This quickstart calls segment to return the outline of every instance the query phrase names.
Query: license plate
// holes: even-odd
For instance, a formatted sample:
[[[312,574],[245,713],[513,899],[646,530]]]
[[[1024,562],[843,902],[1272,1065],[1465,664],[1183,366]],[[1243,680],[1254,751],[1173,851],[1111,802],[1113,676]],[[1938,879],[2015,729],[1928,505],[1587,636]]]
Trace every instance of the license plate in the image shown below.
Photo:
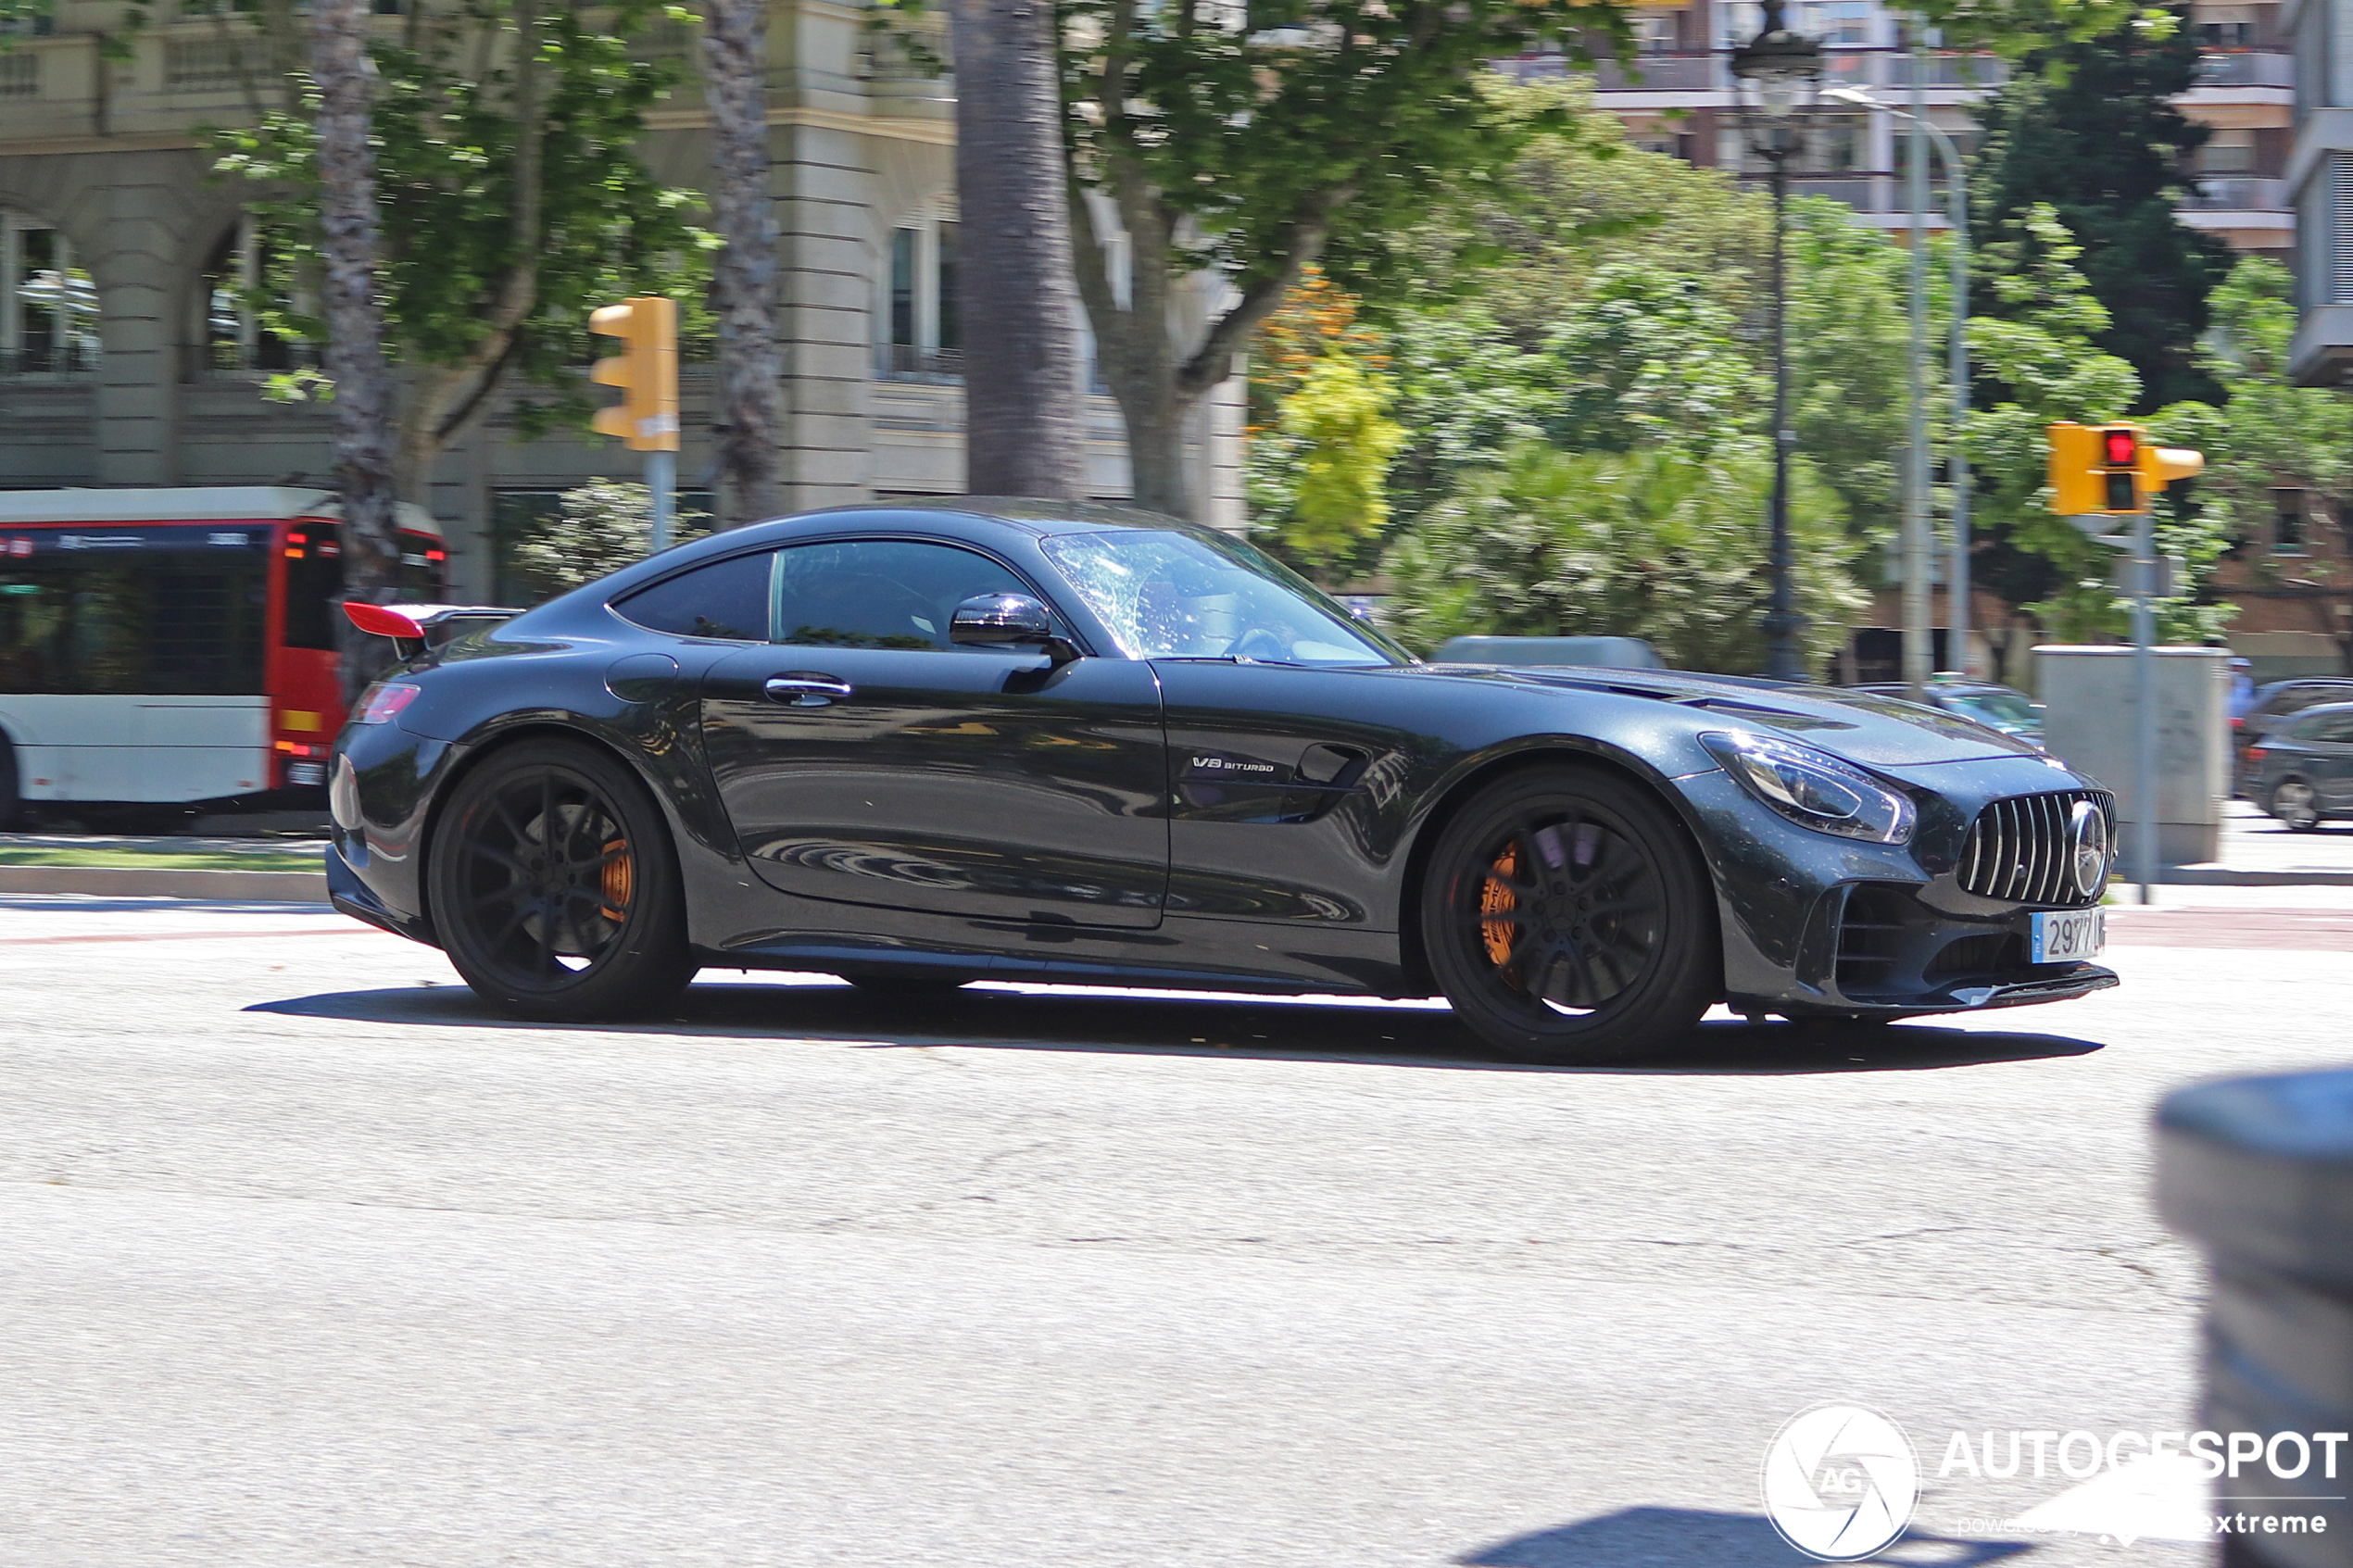
[[[286,782],[291,786],[315,786],[325,784],[326,764],[312,762],[293,762],[286,767]]]
[[[2082,960],[2098,956],[2105,947],[2105,909],[2097,908],[2086,909],[2032,913],[2030,933],[2031,962],[2037,964]]]

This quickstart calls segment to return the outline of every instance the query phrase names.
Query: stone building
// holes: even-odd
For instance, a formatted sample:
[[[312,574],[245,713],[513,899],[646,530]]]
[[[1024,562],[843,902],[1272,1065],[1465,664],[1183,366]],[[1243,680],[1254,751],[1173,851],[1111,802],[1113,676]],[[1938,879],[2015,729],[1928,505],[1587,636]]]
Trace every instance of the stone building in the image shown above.
[[[125,40],[127,58],[107,57],[121,7],[96,0],[60,0],[55,19],[0,56],[0,488],[322,483],[329,471],[327,420],[320,408],[268,401],[264,345],[233,293],[253,242],[234,185],[213,178],[200,132],[253,117],[249,50],[211,13],[170,15]],[[782,239],[779,301],[786,416],[783,472],[792,508],[962,491],[962,395],[955,341],[952,85],[908,60],[868,27],[868,8],[827,0],[779,0],[769,28],[773,183]],[[440,462],[429,504],[449,532],[459,592],[486,597],[500,590],[497,537],[505,521],[589,476],[635,477],[636,456],[582,430],[523,444],[504,414],[496,412]],[[706,120],[689,33],[673,25],[648,42],[683,63],[680,87],[651,113],[643,157],[666,182],[698,188],[708,167]],[[1211,522],[1240,524],[1241,383],[1234,381],[1198,416],[1192,480]],[[1124,497],[1128,483],[1117,410],[1100,394],[1089,398],[1089,488],[1098,498]],[[682,370],[682,490],[709,485],[708,374],[690,362]]]

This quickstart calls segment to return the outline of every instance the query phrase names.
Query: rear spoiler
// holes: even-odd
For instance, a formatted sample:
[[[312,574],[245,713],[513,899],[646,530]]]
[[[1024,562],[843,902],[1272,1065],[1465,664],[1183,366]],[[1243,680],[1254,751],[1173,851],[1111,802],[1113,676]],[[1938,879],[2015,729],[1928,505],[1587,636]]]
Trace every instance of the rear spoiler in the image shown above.
[[[344,602],[345,614],[359,631],[393,639],[400,659],[410,659],[433,644],[447,642],[464,628],[459,622],[497,623],[523,613],[513,608],[434,604],[375,605],[359,601]]]

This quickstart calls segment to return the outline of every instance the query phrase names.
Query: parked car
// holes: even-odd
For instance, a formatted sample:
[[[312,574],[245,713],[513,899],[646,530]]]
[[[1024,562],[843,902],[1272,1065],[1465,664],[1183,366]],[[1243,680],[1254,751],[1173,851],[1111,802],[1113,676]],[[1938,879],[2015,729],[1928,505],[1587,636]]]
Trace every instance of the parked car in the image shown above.
[[[2113,798],[2093,782],[1982,724],[1866,694],[1676,671],[1424,665],[1252,546],[1212,530],[1124,508],[977,500],[837,508],[726,532],[666,551],[494,627],[433,645],[437,609],[349,604],[353,624],[394,638],[404,662],[369,692],[335,745],[328,879],[336,908],[444,951],[484,1000],[525,1018],[586,1021],[669,1007],[700,967],[819,970],[892,995],[982,980],[1448,998],[1466,1025],[1506,1053],[1553,1062],[1612,1060],[1673,1046],[1715,1001],[1747,1014],[1867,1021],[2064,1000],[2116,985],[2096,957],[2114,841]]]
[[[2236,777],[2239,793],[2260,803],[2265,797],[2258,793],[2259,765],[2249,752],[2284,721],[2319,704],[2353,701],[2353,678],[2304,677],[2268,684],[2258,690],[2254,703],[2232,723],[2238,765]]]
[[[1664,669],[1668,667],[1652,644],[1643,639],[1619,636],[1527,636],[1480,635],[1448,638],[1431,654],[1431,663],[1459,663],[1510,667],[1579,667],[1635,669]]]
[[[1931,682],[1927,688],[1928,706],[1957,714],[2040,746],[2043,734],[2043,707],[2025,694],[1998,684],[1942,680]],[[1859,685],[1853,689],[1908,701],[1910,687],[1900,683]]]
[[[2353,818],[2353,701],[2310,707],[2286,720],[2246,751],[2255,774],[2248,795],[2271,815],[2294,831],[2312,831],[2330,819]]]

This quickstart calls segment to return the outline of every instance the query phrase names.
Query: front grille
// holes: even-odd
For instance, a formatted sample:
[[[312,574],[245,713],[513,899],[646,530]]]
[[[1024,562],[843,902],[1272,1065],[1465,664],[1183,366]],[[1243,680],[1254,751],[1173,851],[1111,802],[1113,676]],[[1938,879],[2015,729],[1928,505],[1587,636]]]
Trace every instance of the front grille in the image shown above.
[[[1996,800],[1982,809],[1971,828],[1960,857],[1958,881],[1965,891],[1993,899],[2054,906],[2084,905],[2094,902],[2075,885],[2069,828],[2073,806],[2090,800],[2102,812],[2112,854],[2115,816],[2113,797],[2103,791],[2062,791]]]

